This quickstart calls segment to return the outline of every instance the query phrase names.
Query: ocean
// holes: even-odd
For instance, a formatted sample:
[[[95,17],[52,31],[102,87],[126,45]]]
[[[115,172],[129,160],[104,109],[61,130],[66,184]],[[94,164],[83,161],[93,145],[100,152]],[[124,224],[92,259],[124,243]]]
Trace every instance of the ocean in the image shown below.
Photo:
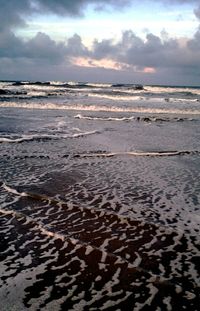
[[[200,87],[154,86],[131,84],[106,84],[63,82],[53,81],[49,82],[4,81],[0,83],[0,311],[48,310],[71,310],[107,310],[111,311],[130,310],[199,310],[200,296],[200,110]]]

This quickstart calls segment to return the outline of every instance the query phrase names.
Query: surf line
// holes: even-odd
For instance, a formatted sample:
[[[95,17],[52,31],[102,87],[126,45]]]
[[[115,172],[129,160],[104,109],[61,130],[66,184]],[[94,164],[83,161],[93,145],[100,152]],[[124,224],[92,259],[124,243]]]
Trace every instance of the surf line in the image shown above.
[[[41,201],[45,201],[49,203],[50,204],[54,204],[62,208],[66,208],[66,206],[68,210],[72,210],[78,208],[76,205],[70,204],[70,205],[65,201],[61,199],[57,199],[53,197],[50,197],[44,194],[39,194],[31,192],[19,192],[15,189],[8,186],[3,182],[0,182],[0,187],[3,187],[7,192],[11,193],[20,197],[26,197],[34,200]],[[105,209],[98,210],[91,207],[82,206],[78,209],[82,212],[86,211],[87,212],[98,215],[98,217],[111,217],[115,216],[120,221],[118,222],[122,224],[126,223],[127,227],[133,226],[131,222],[139,222],[153,226],[157,228],[161,227],[161,224],[156,224],[151,222],[133,218],[113,211],[109,211]],[[181,230],[176,229],[176,232],[180,231],[180,234],[183,234],[183,231]],[[174,232],[173,227],[172,229],[171,227],[170,232]],[[166,226],[162,226],[165,230]],[[154,212],[153,208],[151,211]],[[169,233],[169,228],[167,230]]]
[[[124,156],[137,156],[156,157],[162,157],[175,156],[188,155],[200,154],[200,151],[195,151],[184,150],[180,151],[154,151],[148,152],[136,151],[118,152],[104,153],[106,152],[100,153],[102,152],[92,153],[74,154],[73,157],[76,158],[99,157],[105,157]]]
[[[43,194],[39,194],[30,192],[19,192],[15,189],[10,187],[3,182],[0,182],[0,187],[4,188],[6,191],[15,195],[22,197],[30,197],[30,198],[42,201],[48,201],[48,202],[57,204],[60,203],[64,204],[66,202],[59,200],[57,200],[53,198],[47,196]]]
[[[8,186],[3,182],[0,182],[0,187],[3,187],[6,191],[15,195],[22,196],[27,196],[29,195],[25,192],[19,192],[15,189]]]

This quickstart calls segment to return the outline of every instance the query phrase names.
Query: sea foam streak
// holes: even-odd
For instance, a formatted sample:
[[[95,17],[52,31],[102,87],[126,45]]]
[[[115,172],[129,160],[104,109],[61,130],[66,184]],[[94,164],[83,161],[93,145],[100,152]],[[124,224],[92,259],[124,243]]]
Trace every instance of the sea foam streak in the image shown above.
[[[117,112],[115,113],[121,112],[140,113],[163,114],[167,114],[190,115],[200,115],[200,110],[187,108],[189,109],[175,109],[158,108],[132,107],[107,106],[103,105],[89,105],[77,104],[71,105],[65,104],[45,103],[47,102],[39,103],[28,103],[6,102],[0,102],[0,107],[18,108],[33,109],[39,109],[44,110],[48,109],[51,110],[69,110],[80,111],[113,112]]]
[[[19,192],[15,189],[10,187],[4,183],[3,182],[1,186],[0,184],[0,186],[6,190],[8,192],[18,196],[27,196],[27,193],[23,192],[19,193],[21,192]]]
[[[64,139],[77,138],[90,135],[97,134],[100,132],[98,131],[90,131],[86,132],[83,132],[71,134],[38,134],[22,135],[22,136],[18,138],[14,138],[0,137],[0,143],[21,143],[25,141],[44,140],[51,140]]]
[[[80,114],[78,114],[74,116],[74,118],[79,119],[94,121],[134,121],[153,122],[174,122],[188,121],[192,121],[196,120],[192,118],[171,117],[167,117],[161,116],[162,117],[154,116],[139,116],[121,117],[105,117],[91,116],[87,116]]]
[[[99,153],[94,153],[96,152],[91,153],[79,154],[74,155],[74,157],[107,157],[122,156],[126,156],[145,157],[167,157],[172,156],[191,155],[199,155],[200,153],[200,151],[196,150],[181,150],[179,151],[148,151],[150,152],[136,151],[119,152],[103,153],[105,152]]]
[[[102,118],[100,117],[84,116],[80,114],[77,115],[73,117],[79,119],[91,120],[98,121],[130,121],[134,119],[136,118],[134,116],[128,117],[111,117],[105,118],[107,117]]]

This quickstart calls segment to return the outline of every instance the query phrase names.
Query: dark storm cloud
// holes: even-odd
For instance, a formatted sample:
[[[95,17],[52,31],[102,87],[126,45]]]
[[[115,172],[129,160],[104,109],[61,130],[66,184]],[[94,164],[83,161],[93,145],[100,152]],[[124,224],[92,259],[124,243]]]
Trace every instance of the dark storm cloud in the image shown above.
[[[43,33],[39,33],[33,38],[27,42],[26,42],[19,38],[15,36],[12,32],[8,30],[0,33],[0,58],[12,58],[10,59],[23,58],[32,59],[36,61],[40,60],[54,63],[62,61],[66,52],[66,49],[64,43],[57,43],[53,40],[47,35]]]
[[[25,0],[15,1],[17,0],[0,0],[0,31],[7,29],[11,27],[20,26],[24,26],[25,24],[24,20],[22,17],[22,15],[27,13],[30,9],[30,2]]]
[[[34,62],[44,62],[54,64],[60,64],[67,61],[68,57],[89,56],[89,51],[87,47],[82,43],[82,39],[79,35],[75,34],[66,41],[58,42],[50,38],[47,34],[40,32],[34,37],[27,41],[25,41],[18,37],[12,32],[10,30],[6,30],[0,33],[0,58],[5,58],[16,59],[22,58],[31,60]]]
[[[197,18],[200,20],[200,5],[198,8],[194,10],[194,12]]]
[[[66,72],[69,72],[73,80],[73,72],[84,76],[87,72],[90,78],[100,76],[99,80],[103,80],[105,76],[103,68],[87,68],[77,62],[73,65],[74,58],[78,57],[84,59],[88,59],[88,64],[93,64],[93,60],[98,61],[110,60],[121,65],[122,70],[115,71],[107,70],[108,77],[115,76],[119,81],[119,73],[122,77],[129,77],[133,74],[140,79],[146,68],[154,68],[150,76],[157,77],[158,82],[163,73],[163,77],[177,77],[177,80],[184,82],[183,77],[193,80],[199,78],[200,66],[200,27],[192,38],[185,42],[181,42],[177,39],[168,38],[167,34],[159,36],[150,33],[147,34],[145,39],[138,36],[131,30],[124,32],[118,42],[112,38],[99,41],[96,38],[90,48],[85,46],[80,36],[76,34],[66,40],[58,43],[46,34],[40,32],[34,37],[26,41],[16,36],[13,32],[13,28],[25,26],[26,17],[34,13],[46,14],[51,13],[62,15],[75,16],[81,15],[86,7],[91,4],[98,9],[102,9],[107,5],[115,7],[124,6],[137,1],[97,0],[58,1],[54,0],[0,0],[0,74],[2,78],[14,78],[19,79],[25,77],[29,77],[29,79],[59,79],[65,79]],[[198,9],[199,1],[179,0],[156,0],[165,4],[174,4],[193,3],[198,5],[195,11],[196,18],[200,18],[200,8]],[[150,1],[144,0],[144,3],[150,3]]]
[[[37,4],[39,9],[43,10],[47,10],[56,14],[63,15],[71,15],[73,16],[78,15],[82,15],[82,14],[84,10],[88,5],[92,5],[97,9],[102,9],[109,5],[115,8],[122,7],[127,5],[133,1],[131,0],[73,0],[75,1],[69,0],[59,0],[61,1],[55,0],[35,0],[36,5]]]
[[[141,72],[146,73],[151,73],[151,75],[159,77],[161,73],[166,74],[165,78],[170,76],[174,79],[179,76],[180,81],[184,81],[183,77],[185,77],[185,84],[189,84],[194,80],[197,84],[200,78],[200,55],[199,51],[200,47],[200,28],[195,34],[193,38],[187,41],[184,41],[176,39],[172,39],[167,36],[163,39],[151,33],[147,34],[145,40],[136,35],[130,30],[123,33],[121,38],[116,44],[111,40],[94,41],[93,49],[91,54],[94,59],[111,59],[117,63],[125,64],[124,68],[128,71],[131,71],[137,73]]]
[[[84,14],[86,8],[90,5],[92,5],[94,9],[98,9],[102,10],[110,7],[121,10],[124,7],[126,7],[131,4],[138,3],[140,0],[72,0],[19,0],[21,1],[13,0],[0,0],[0,30],[16,27],[20,27],[25,26],[25,22],[27,17],[33,14],[43,14],[47,15],[48,13],[64,16],[80,16]],[[176,4],[195,4],[193,5],[199,4],[199,0],[156,0],[153,2],[157,2],[171,5]],[[148,5],[148,4],[152,3],[152,0],[144,0],[144,4]],[[198,18],[200,9],[196,8],[195,13]]]
[[[41,62],[48,62],[53,64],[60,63],[64,60],[65,56],[66,50],[65,46],[63,42],[59,43],[57,43],[53,40],[47,35],[43,33],[38,33],[36,36],[26,43],[24,43],[24,57],[31,59],[35,59],[36,61],[41,60],[43,61]]]
[[[117,54],[118,50],[118,45],[116,45],[114,44],[112,39],[103,39],[103,40],[99,42],[98,40],[94,40],[93,47],[93,57],[95,57],[97,59],[101,59],[107,57],[111,57],[116,54]]]
[[[200,49],[200,26],[199,28],[192,39],[188,41],[188,47],[193,51],[195,51],[199,53]]]
[[[9,30],[5,30],[5,31],[0,32],[0,58],[2,57],[13,58],[18,57],[23,53],[24,49],[24,45],[22,41],[17,37]]]
[[[93,44],[90,49],[84,45],[80,36],[76,34],[64,42],[57,42],[53,40],[47,35],[43,33],[39,33],[33,38],[28,41],[24,41],[18,38],[11,32],[5,32],[0,34],[0,59],[13,60],[18,61],[23,59],[26,64],[48,64],[52,66],[70,66],[74,58],[78,57],[84,59],[95,60],[100,61],[105,60],[110,60],[118,64],[122,64],[121,69],[130,70],[137,72],[145,72],[145,68],[154,68],[155,72],[161,71],[167,68],[184,72],[200,72],[200,56],[199,52],[200,46],[200,28],[195,34],[193,38],[184,43],[184,45],[180,43],[178,39],[171,39],[166,36],[165,40],[151,33],[147,34],[145,39],[140,38],[130,30],[123,32],[121,39],[117,42],[111,39],[104,40],[100,41],[94,40]]]
[[[72,0],[19,0],[21,1],[13,0],[0,0],[0,30],[13,28],[19,26],[21,27],[26,25],[25,21],[26,21],[27,16],[31,16],[33,14],[43,14],[47,15],[48,13],[64,16],[79,16],[83,15],[84,11],[88,5],[93,5],[94,9],[102,9],[106,7],[110,6],[114,8],[121,8],[126,6],[133,1],[131,0]]]
[[[141,68],[148,67],[157,67],[172,66],[177,56],[181,50],[179,46],[177,41],[173,39],[169,39],[166,41],[162,41],[161,38],[150,33],[146,35],[146,39],[144,40],[137,36],[130,30],[124,32],[120,41],[114,44],[111,40],[104,40],[100,42],[95,41],[93,48],[93,57],[98,59],[103,58],[111,58],[119,62],[121,62]]]
[[[72,37],[67,40],[66,47],[66,54],[69,55],[76,57],[77,56],[89,56],[89,51],[87,47],[85,46],[84,45],[80,36],[76,34],[75,33]]]

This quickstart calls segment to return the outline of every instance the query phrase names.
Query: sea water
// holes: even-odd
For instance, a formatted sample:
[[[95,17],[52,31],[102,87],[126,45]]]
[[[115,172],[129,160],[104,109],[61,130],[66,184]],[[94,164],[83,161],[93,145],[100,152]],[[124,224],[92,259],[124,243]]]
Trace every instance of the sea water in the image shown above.
[[[0,274],[0,310],[127,310],[198,310],[199,302],[199,281],[200,185],[200,87],[152,86],[59,82],[33,82],[21,81],[5,82],[1,81],[0,86]]]

